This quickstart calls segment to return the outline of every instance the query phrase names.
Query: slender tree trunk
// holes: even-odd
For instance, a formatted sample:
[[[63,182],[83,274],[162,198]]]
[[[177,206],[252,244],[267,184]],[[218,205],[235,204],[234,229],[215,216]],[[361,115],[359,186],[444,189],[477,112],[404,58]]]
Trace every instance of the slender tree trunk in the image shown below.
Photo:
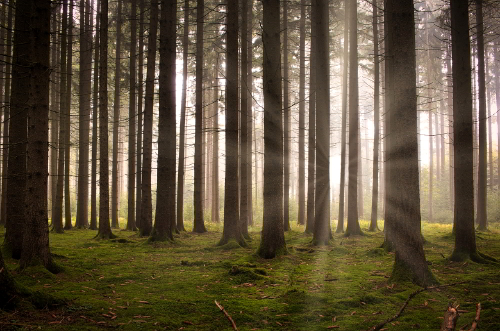
[[[476,17],[478,64],[478,81],[479,103],[478,119],[479,121],[479,140],[478,181],[477,212],[478,230],[487,230],[487,161],[486,146],[487,142],[486,121],[486,92],[485,69],[484,33],[482,6],[482,0],[476,0]]]
[[[226,57],[227,61],[226,68],[226,135],[226,166],[225,170],[226,174],[224,198],[224,224],[222,238],[217,245],[223,245],[227,243],[231,240],[235,240],[242,246],[246,245],[241,230],[238,199],[238,29],[238,0],[227,2],[227,36]]]
[[[454,128],[453,121],[453,90],[452,71],[451,56],[452,58],[451,49],[450,45],[447,50],[446,60],[447,74],[447,103],[449,123],[448,126],[448,132],[450,144],[449,145],[449,181],[450,203],[450,207],[452,213],[454,210],[454,147],[452,142],[453,140],[453,132]],[[453,224],[453,232],[454,234],[455,222]]]
[[[298,154],[299,159],[298,180],[298,224],[305,225],[305,100],[305,36],[306,4],[306,0],[301,0],[300,5],[301,12],[300,21],[300,43],[299,50],[300,54],[299,65],[300,69],[299,76],[299,131]]]
[[[349,24],[350,22],[349,37],[350,52],[349,61],[349,150],[349,165],[348,198],[348,217],[345,236],[362,234],[358,219],[358,177],[359,155],[358,145],[359,133],[359,108],[358,101],[359,97],[358,84],[358,77],[357,24],[357,0],[352,0],[350,4],[350,9]]]
[[[65,151],[64,155],[65,159],[64,166],[64,178],[65,176],[64,189],[65,215],[65,223],[64,228],[68,230],[72,228],[71,202],[70,191],[70,183],[71,179],[70,168],[70,160],[71,136],[70,132],[71,124],[71,100],[72,94],[71,90],[72,84],[72,62],[73,28],[73,0],[70,0],[69,6],[68,27],[68,44],[67,71],[66,92],[65,119],[64,123],[65,127]]]
[[[248,224],[249,226],[253,225],[253,202],[252,167],[253,162],[252,159],[253,131],[252,125],[255,117],[253,113],[253,79],[252,74],[253,44],[252,40],[253,36],[253,0],[248,0],[247,13],[248,27],[246,31],[247,35],[248,60],[247,63],[247,99],[248,97],[247,108],[248,143],[247,152],[247,165],[248,163],[247,171],[248,191],[247,195],[248,199]]]
[[[373,159],[373,173],[372,198],[371,221],[369,231],[374,231],[378,230],[377,220],[378,212],[378,201],[379,191],[378,187],[379,165],[379,159],[380,121],[379,117],[380,91],[379,89],[380,85],[379,66],[378,37],[378,15],[377,2],[373,0],[372,4],[373,18],[374,54],[374,136]]]
[[[211,216],[212,222],[219,223],[220,221],[219,208],[220,210],[219,195],[219,119],[218,115],[219,109],[219,81],[218,77],[219,71],[219,57],[217,53],[216,58],[214,73],[214,119],[213,117],[214,124],[213,148],[212,161],[213,167],[212,174],[213,178],[212,179],[212,212]]]
[[[495,79],[495,89],[497,112],[497,158],[497,190],[500,190],[500,67],[499,63],[500,61],[500,57],[498,49],[500,44],[497,42],[494,47]]]
[[[284,129],[284,188],[284,231],[288,231],[290,227],[289,218],[289,211],[290,181],[290,152],[289,141],[290,137],[289,128],[290,111],[289,100],[289,93],[288,52],[288,1],[284,1],[283,4],[283,74],[283,99],[284,117],[283,121]]]
[[[491,106],[491,89],[486,86],[487,113],[488,125],[488,163],[490,189],[494,187],[493,162],[492,129]],[[488,82],[490,81],[489,70],[488,52],[485,50],[486,55],[485,60],[486,74],[485,81]]]
[[[283,147],[282,114],[281,60],[280,47],[280,5],[279,0],[263,0],[263,27],[262,36],[264,56],[263,64],[264,124],[264,202],[263,225],[260,246],[257,253],[260,257],[271,258],[286,253],[286,245],[284,237],[283,218]]]
[[[248,229],[248,210],[252,207],[248,205],[248,151],[248,101],[247,82],[248,52],[247,43],[248,45],[247,24],[247,1],[241,1],[241,25],[240,29],[241,41],[241,54],[240,77],[241,84],[240,95],[240,107],[241,111],[240,116],[240,149],[241,153],[240,162],[240,229],[244,238],[249,238]]]
[[[305,233],[312,233],[314,229],[315,215],[315,175],[316,153],[316,49],[317,51],[316,42],[316,25],[314,24],[316,15],[316,0],[311,0],[311,40],[310,63],[310,68],[309,103],[309,125],[308,148],[308,172],[307,195],[307,201],[306,210],[307,216]]]
[[[57,150],[58,130],[57,107],[56,102],[57,80],[57,76],[56,72],[59,70],[57,66],[58,62],[57,55],[58,43],[56,30],[58,26],[57,19],[58,7],[52,12],[52,25],[51,29],[54,33],[52,34],[51,57],[51,74],[50,78],[51,82],[50,87],[50,107],[49,118],[50,128],[49,135],[50,133],[49,146],[49,177],[48,190],[49,198],[50,218],[53,219],[54,211],[53,206],[56,198],[57,176]],[[7,112],[8,107],[5,107],[5,112]]]
[[[109,170],[108,147],[108,132],[108,92],[107,88],[108,68],[107,62],[108,58],[108,0],[101,0],[100,28],[99,32],[100,36],[99,81],[99,136],[103,139],[100,139],[100,149],[99,200],[99,230],[97,236],[104,239],[114,238],[111,230],[109,216]]]
[[[142,155],[143,121],[143,88],[144,48],[144,0],[139,0],[139,39],[138,74],[137,99],[137,111],[138,115],[137,122],[137,164],[136,175],[137,179],[136,186],[136,225],[139,230],[141,226],[140,222],[142,218],[141,214],[142,200]]]
[[[207,231],[204,224],[203,211],[203,186],[202,179],[203,175],[202,158],[203,151],[202,140],[203,103],[203,49],[204,9],[204,1],[200,0],[197,0],[197,21],[196,44],[196,87],[195,122],[195,145],[194,168],[194,223],[193,232],[203,233]],[[226,177],[226,182],[228,181],[228,177]],[[226,155],[230,152],[226,151]],[[226,217],[230,217],[228,214]]]
[[[136,231],[135,218],[135,182],[136,176],[135,172],[136,160],[136,76],[136,54],[137,6],[137,0],[131,0],[131,19],[130,60],[130,64],[129,83],[130,87],[129,104],[129,115],[128,160],[128,205],[127,228],[129,230]]]
[[[428,221],[433,222],[433,190],[434,168],[433,131],[433,101],[431,92],[432,80],[432,59],[430,49],[429,47],[427,50],[427,100],[428,108],[428,127],[429,149],[429,184],[428,207]],[[430,33],[431,32],[427,31],[427,44],[430,48]],[[429,19],[429,15],[426,15],[427,19]]]
[[[152,228],[152,203],[151,190],[152,150],[153,109],[154,95],[155,62],[156,56],[156,48],[158,20],[158,0],[151,1],[150,23],[148,45],[147,66],[144,115],[143,159],[142,176],[142,200],[141,209],[140,236],[150,236]]]
[[[101,47],[99,37],[100,33],[96,33],[95,40],[94,74],[93,90],[92,129],[92,153],[91,176],[91,209],[90,230],[97,230],[97,156],[98,126],[98,111],[99,101],[98,97],[99,87],[99,64],[100,54],[99,52]],[[96,31],[100,31],[100,0],[97,0],[96,9]]]
[[[118,5],[116,17],[116,45],[115,68],[115,81],[113,121],[113,149],[112,172],[112,187],[111,192],[112,198],[111,207],[112,221],[111,226],[114,228],[119,228],[118,211],[119,190],[118,189],[118,158],[119,148],[118,144],[119,138],[120,112],[120,83],[121,69],[120,65],[121,49],[121,23],[122,1],[118,1]]]

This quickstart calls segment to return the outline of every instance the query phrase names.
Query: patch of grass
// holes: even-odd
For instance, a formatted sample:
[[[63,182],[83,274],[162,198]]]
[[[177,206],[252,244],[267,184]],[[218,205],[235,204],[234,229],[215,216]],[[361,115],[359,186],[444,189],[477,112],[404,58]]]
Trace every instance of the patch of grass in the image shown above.
[[[250,228],[251,241],[245,246],[217,247],[223,226],[207,223],[208,233],[198,234],[187,232],[176,234],[172,243],[149,243],[135,232],[115,231],[118,236],[115,240],[95,240],[95,231],[74,229],[61,234],[50,234],[51,249],[55,262],[64,267],[64,272],[55,275],[39,267],[17,272],[18,262],[6,257],[7,267],[17,282],[30,290],[48,294],[65,301],[67,305],[38,311],[31,305],[23,305],[15,312],[0,312],[0,329],[41,328],[45,330],[101,330],[106,327],[124,330],[232,330],[230,323],[213,301],[218,301],[232,317],[240,330],[323,330],[337,324],[340,330],[365,330],[395,314],[409,295],[419,287],[409,283],[393,284],[389,281],[395,256],[379,248],[384,238],[383,232],[369,233],[365,236],[347,238],[335,233],[331,246],[317,247],[311,245],[312,236],[304,234],[304,227],[295,225],[285,235],[288,253],[271,260],[262,259],[255,254],[259,246],[260,228]],[[499,265],[478,264],[471,261],[458,263],[449,261],[454,244],[450,225],[423,223],[423,233],[427,241],[424,249],[432,271],[441,284],[467,282],[458,285],[423,292],[415,297],[394,325],[388,325],[389,330],[404,330],[409,329],[438,330],[448,302],[457,302],[464,311],[458,322],[460,327],[473,320],[477,301],[483,305],[480,324],[482,330],[495,330],[500,312]],[[500,257],[500,227],[492,223],[489,232],[482,232],[477,242],[479,251],[494,257]],[[368,230],[369,222],[361,221],[362,231]],[[186,222],[186,229],[192,229],[192,223]]]

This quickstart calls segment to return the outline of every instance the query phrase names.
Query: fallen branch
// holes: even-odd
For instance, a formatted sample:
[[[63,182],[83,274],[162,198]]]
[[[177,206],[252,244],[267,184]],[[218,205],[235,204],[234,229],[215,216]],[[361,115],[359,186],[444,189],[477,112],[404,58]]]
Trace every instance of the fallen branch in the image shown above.
[[[238,329],[234,321],[231,317],[226,311],[222,305],[220,305],[215,299],[215,303],[220,310],[221,310],[231,323],[234,330],[237,331],[238,331]]]
[[[476,329],[480,319],[481,305],[479,302],[476,307],[476,316],[469,331],[475,331]]]
[[[442,285],[422,288],[411,293],[408,298],[404,303],[397,314],[390,318],[382,322],[375,326],[371,327],[368,331],[377,331],[381,329],[387,324],[395,320],[400,317],[404,310],[407,306],[411,299],[412,299],[418,294],[425,291],[444,287],[448,287],[457,285],[465,283],[466,282],[457,282],[459,283],[448,284]]]
[[[456,327],[457,321],[459,317],[459,315],[458,306],[455,307],[450,304],[445,314],[443,322],[440,331],[454,331]]]

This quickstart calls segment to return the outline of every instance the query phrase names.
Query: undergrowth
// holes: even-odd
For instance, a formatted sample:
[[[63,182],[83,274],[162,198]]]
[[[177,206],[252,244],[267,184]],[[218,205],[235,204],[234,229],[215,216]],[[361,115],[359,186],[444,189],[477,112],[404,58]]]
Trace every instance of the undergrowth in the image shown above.
[[[31,290],[47,293],[68,302],[63,306],[38,310],[27,304],[10,311],[0,311],[0,330],[40,329],[45,330],[99,330],[104,328],[126,330],[233,330],[231,324],[213,301],[218,301],[232,318],[240,330],[366,330],[398,312],[403,303],[417,287],[409,283],[393,284],[389,282],[394,256],[379,248],[383,240],[383,232],[368,233],[369,222],[360,222],[366,236],[345,238],[340,234],[335,234],[330,246],[316,247],[311,245],[312,236],[303,234],[304,227],[295,225],[285,236],[289,253],[272,260],[261,259],[255,254],[260,242],[259,228],[250,228],[251,240],[246,247],[216,247],[221,235],[221,225],[207,224],[209,232],[204,234],[186,232],[176,235],[174,241],[149,243],[135,232],[114,230],[118,240],[95,240],[95,231],[73,229],[62,234],[50,233],[51,251],[56,262],[64,267],[65,272],[55,275],[41,268],[33,268],[17,272],[17,261],[5,257],[8,268],[18,282]],[[473,322],[477,301],[482,305],[480,326],[482,330],[500,330],[500,279],[498,266],[479,264],[473,262],[455,263],[448,260],[453,248],[450,225],[423,223],[423,233],[427,241],[424,247],[430,268],[441,284],[462,283],[453,286],[422,292],[411,301],[401,317],[385,326],[389,330],[438,330],[449,303],[459,304],[462,311],[458,326]],[[477,233],[477,244],[480,251],[496,258],[500,257],[500,228],[492,224],[490,231]],[[192,224],[186,223],[186,229],[192,229]]]

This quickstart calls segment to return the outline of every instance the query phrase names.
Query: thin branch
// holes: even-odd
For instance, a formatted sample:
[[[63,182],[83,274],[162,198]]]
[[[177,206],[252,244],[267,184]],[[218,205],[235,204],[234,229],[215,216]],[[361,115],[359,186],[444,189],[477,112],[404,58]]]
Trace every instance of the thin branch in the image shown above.
[[[222,305],[220,305],[215,299],[215,303],[220,310],[221,310],[231,323],[234,330],[237,331],[238,331],[238,329],[234,321],[231,317],[226,311]]]

